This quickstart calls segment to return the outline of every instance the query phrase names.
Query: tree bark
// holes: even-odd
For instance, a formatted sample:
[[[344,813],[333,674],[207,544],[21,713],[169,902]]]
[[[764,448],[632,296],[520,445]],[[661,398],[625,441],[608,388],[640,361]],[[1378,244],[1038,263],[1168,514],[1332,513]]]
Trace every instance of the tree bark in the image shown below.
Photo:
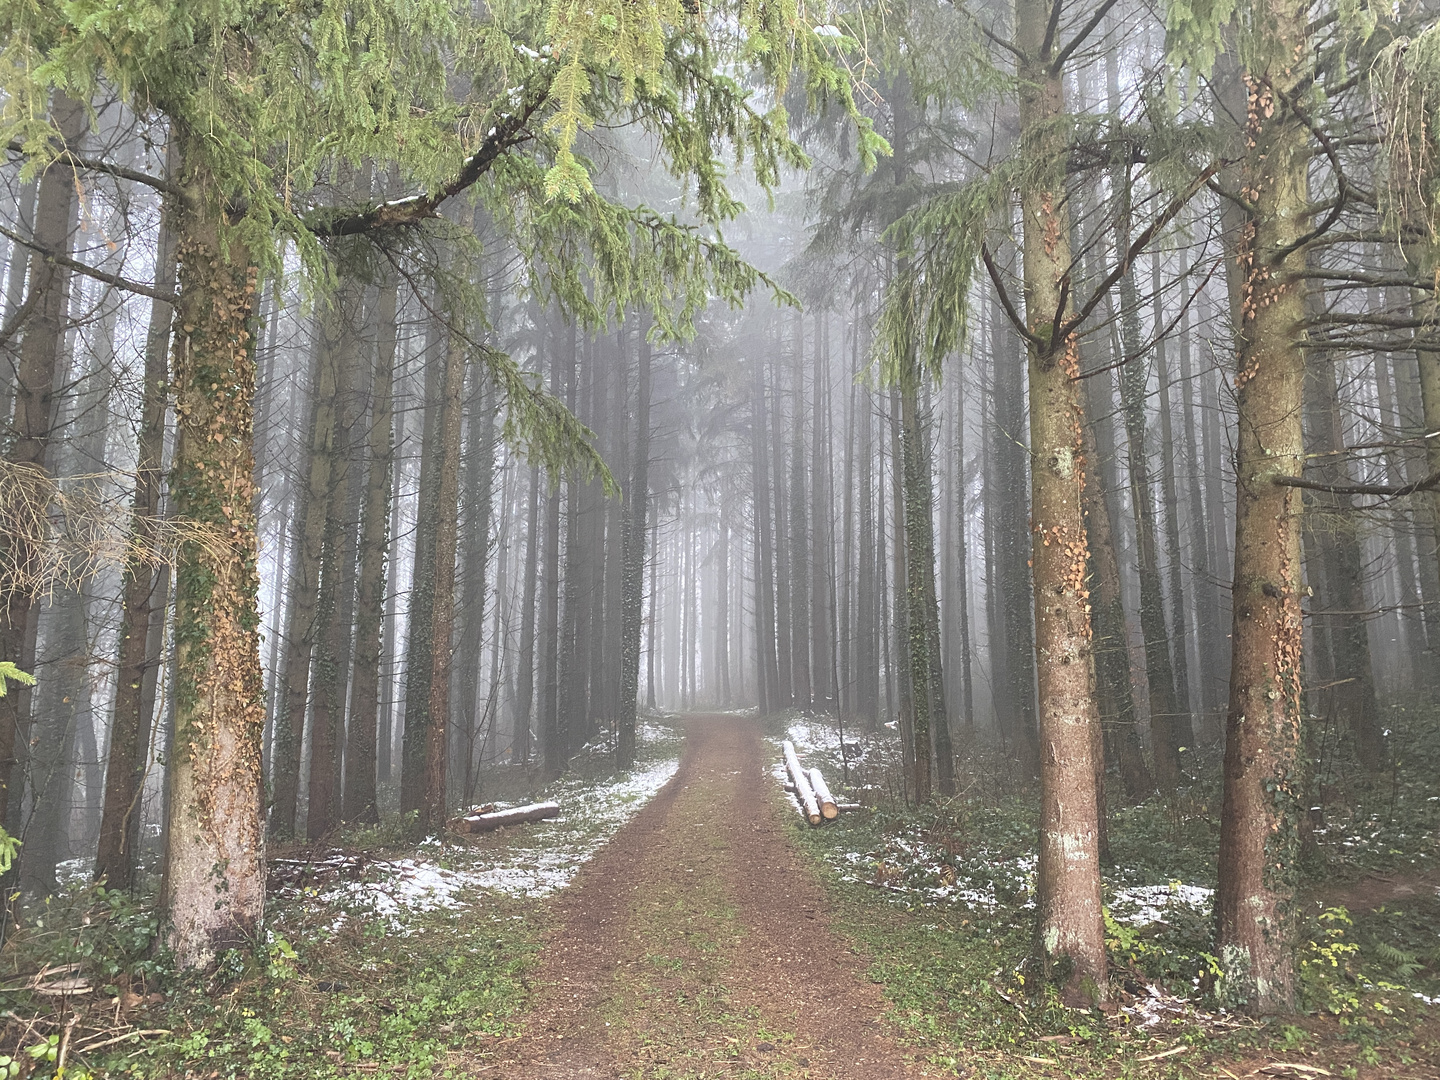
[[[112,889],[127,889],[132,885],[140,820],[140,799],[144,778],[154,698],[145,694],[147,678],[162,662],[153,642],[152,624],[165,607],[165,589],[161,587],[161,572],[144,553],[155,542],[160,505],[167,398],[168,347],[174,310],[168,303],[153,301],[145,348],[141,416],[136,462],[136,483],[131,512],[131,533],[138,554],[126,563],[123,578],[114,706],[94,877]],[[163,209],[156,247],[156,290],[173,294],[176,284],[176,236],[172,222],[174,207]],[[173,148],[167,156],[167,173],[173,176]]]
[[[652,351],[648,336],[648,326],[642,325],[637,336],[637,380],[633,472],[625,497],[621,631],[622,635],[622,668],[617,741],[617,768],[631,768],[635,762],[637,709],[639,680],[648,502],[648,483],[651,433]]]
[[[170,944],[180,969],[205,968],[223,951],[256,939],[263,913],[265,869],[262,813],[261,742],[264,724],[257,611],[257,550],[252,438],[255,373],[253,314],[257,274],[239,237],[227,229],[222,247],[223,198],[207,174],[198,145],[203,136],[177,125],[182,182],[189,191],[190,205],[176,215],[181,286],[174,348],[173,383],[177,404],[177,438],[170,486],[176,517],[196,529],[177,552],[173,744],[168,755],[169,803],[164,897]]]
[[[269,825],[271,838],[288,839],[295,834],[299,804],[299,782],[305,721],[310,694],[311,668],[317,633],[321,564],[324,551],[326,514],[333,468],[338,357],[321,342],[316,345],[311,391],[311,419],[303,470],[305,478],[293,524],[296,530],[287,621],[285,668],[283,678],[283,706],[276,718],[272,758],[273,799]]]
[[[1308,492],[1306,516],[1319,515],[1314,524],[1314,548],[1305,548],[1306,564],[1312,560],[1324,566],[1323,575],[1305,575],[1312,587],[1318,578],[1324,582],[1310,606],[1320,610],[1330,639],[1331,662],[1329,694],[1338,714],[1345,719],[1353,737],[1356,754],[1364,769],[1382,769],[1388,757],[1385,737],[1381,729],[1367,622],[1357,614],[1367,609],[1360,523],[1351,497],[1331,492]],[[1305,379],[1307,456],[1319,466],[1312,471],[1321,483],[1335,485],[1354,483],[1343,463],[1344,435],[1334,364],[1327,355],[1314,358]],[[1346,614],[1331,615],[1325,609]]]
[[[360,530],[360,563],[357,590],[354,673],[344,763],[343,820],[370,825],[379,821],[376,800],[377,772],[377,733],[380,709],[380,673],[383,657],[382,631],[390,537],[387,529],[393,481],[393,398],[398,287],[392,280],[381,284],[377,299],[378,348],[372,377],[365,493]]]
[[[1224,998],[1253,1013],[1287,1012],[1294,1007],[1294,926],[1291,908],[1301,814],[1298,752],[1301,722],[1300,510],[1297,489],[1274,481],[1301,476],[1302,467],[1304,256],[1296,247],[1307,225],[1308,128],[1286,101],[1303,92],[1309,76],[1304,9],[1292,0],[1271,6],[1268,26],[1257,34],[1245,82],[1250,90],[1239,182],[1255,207],[1235,240],[1233,321],[1238,330],[1236,475],[1237,479],[1230,700],[1227,720],[1216,912]]]
[[[13,498],[41,502],[38,481],[48,472],[48,454],[56,410],[54,391],[68,323],[71,271],[55,262],[39,257],[29,259],[27,301],[34,303],[19,344],[11,443],[7,455],[18,490]],[[41,556],[29,536],[20,531],[0,541],[0,560],[18,577],[17,587],[6,589],[0,600],[0,661],[13,663],[26,673],[34,673],[37,623],[33,588],[24,580],[38,573]],[[46,168],[39,181],[35,215],[34,242],[48,251],[70,253],[78,203],[79,179],[73,169],[57,162]],[[14,683],[0,702],[0,820],[15,833],[20,799],[10,797],[31,737],[31,689]],[[59,133],[59,142],[72,151],[77,150],[89,126],[84,104],[57,91],[52,104],[52,120]]]
[[[440,451],[435,512],[437,518],[433,564],[432,656],[426,715],[424,785],[418,804],[421,827],[430,835],[444,829],[447,804],[447,760],[452,642],[455,607],[455,578],[458,535],[458,504],[464,381],[467,364],[463,344],[457,336],[450,337],[445,364],[439,429]]]
[[[436,357],[434,348],[427,348],[424,385],[425,417],[422,439],[416,542],[411,581],[405,684],[404,729],[402,735],[401,814],[416,814],[423,829],[426,809],[429,715],[437,639],[435,629],[438,534],[440,523],[439,479],[442,467],[442,419],[444,415],[444,383],[448,367],[449,341],[438,317],[431,320],[429,346],[438,345],[442,352]]]
[[[306,833],[311,841],[327,836],[340,822],[340,753],[343,746],[354,611],[356,535],[361,494],[358,471],[353,469],[357,396],[354,379],[359,363],[360,344],[356,330],[360,321],[361,291],[354,281],[343,281],[333,306],[323,317],[324,348],[333,354],[336,373],[335,430],[331,440],[332,463],[327,491],[314,667]]]
[[[1075,339],[1053,340],[1050,331],[1068,316],[1069,226],[1063,183],[1065,135],[1057,123],[1065,114],[1062,77],[1053,69],[1046,32],[1050,6],[1042,0],[1016,0],[1016,37],[1025,59],[1019,62],[1021,151],[1039,170],[1021,189],[1026,322],[1031,336],[1028,351],[1030,442],[1032,457],[1032,549],[1041,752],[1041,832],[1037,885],[1037,938],[1045,968],[1062,981],[1062,999],[1073,1005],[1096,1006],[1109,998],[1101,904],[1094,753],[1096,724],[1089,596],[1086,580],[1087,542],[1082,502],[1085,479],[1078,387],[1078,348]]]
[[[1114,405],[1107,375],[1095,374],[1082,380],[1086,391],[1085,460],[1089,466],[1084,493],[1085,518],[1093,586],[1092,602],[1093,649],[1098,706],[1102,725],[1109,726],[1113,751],[1128,801],[1133,804],[1145,800],[1154,790],[1154,782],[1143,756],[1138,731],[1119,564],[1115,541],[1117,516],[1096,431],[1101,419]]]

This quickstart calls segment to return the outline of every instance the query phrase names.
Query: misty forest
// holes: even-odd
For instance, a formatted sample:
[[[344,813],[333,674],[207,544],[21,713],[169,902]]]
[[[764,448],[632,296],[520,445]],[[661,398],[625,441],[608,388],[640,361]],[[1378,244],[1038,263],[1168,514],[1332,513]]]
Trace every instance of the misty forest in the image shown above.
[[[1440,1078],[1440,7],[1416,0],[0,0],[0,1076],[644,1078]]]

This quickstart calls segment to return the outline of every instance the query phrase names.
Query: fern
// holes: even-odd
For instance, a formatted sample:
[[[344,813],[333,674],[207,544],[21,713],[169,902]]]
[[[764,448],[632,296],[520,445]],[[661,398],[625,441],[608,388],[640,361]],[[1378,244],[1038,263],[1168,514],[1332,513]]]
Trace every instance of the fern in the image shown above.
[[[1392,969],[1399,978],[1409,979],[1419,972],[1424,966],[1419,956],[1386,942],[1377,942],[1373,948],[1374,955]]]

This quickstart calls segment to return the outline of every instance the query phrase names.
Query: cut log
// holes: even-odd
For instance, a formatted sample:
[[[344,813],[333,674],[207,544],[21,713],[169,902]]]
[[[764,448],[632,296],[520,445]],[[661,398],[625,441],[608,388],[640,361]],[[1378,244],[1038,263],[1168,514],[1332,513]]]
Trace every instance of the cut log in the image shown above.
[[[473,834],[488,832],[506,826],[537,821],[557,817],[561,811],[557,802],[543,802],[480,814],[468,816],[461,820],[459,831]]]
[[[853,812],[862,810],[865,807],[860,803],[836,803],[837,810],[841,812]]]
[[[809,778],[823,817],[827,820],[834,820],[839,814],[838,804],[831,793],[819,769],[813,766],[809,771]]]
[[[796,796],[810,825],[819,825],[824,820],[819,805],[807,774],[800,764],[792,742],[785,740],[783,744],[783,750],[786,766],[792,782],[796,789]]]

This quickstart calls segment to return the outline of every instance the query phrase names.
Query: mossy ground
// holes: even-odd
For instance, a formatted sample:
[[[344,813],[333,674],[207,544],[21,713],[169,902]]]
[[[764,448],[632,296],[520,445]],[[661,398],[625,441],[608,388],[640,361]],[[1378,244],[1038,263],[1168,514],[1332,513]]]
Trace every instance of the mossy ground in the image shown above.
[[[1061,1008],[1027,963],[1032,950],[1026,855],[1034,850],[1034,797],[1001,763],[980,754],[953,802],[916,812],[895,799],[894,757],[867,745],[851,776],[877,804],[820,830],[791,821],[795,842],[810,854],[828,881],[838,927],[870,956],[870,975],[884,986],[893,1017],[932,1060],[974,1077],[1241,1077],[1281,1061],[1299,1068],[1270,1075],[1327,1075],[1371,1078],[1440,1077],[1440,1007],[1440,964],[1440,710],[1422,703],[1392,708],[1394,767],[1387,775],[1367,777],[1346,766],[1343,751],[1316,770],[1317,830],[1307,854],[1300,902],[1302,1015],[1259,1021],[1219,1013],[1213,997],[1211,923],[1207,912],[1178,902],[1164,907],[1161,921],[1137,926],[1110,923],[1112,985],[1119,1013],[1078,1013]],[[1107,901],[1121,888],[1180,884],[1213,888],[1218,844],[1219,784],[1198,778],[1175,795],[1112,811],[1109,821],[1112,864],[1107,871]],[[820,737],[809,747],[809,761],[838,776],[837,740]],[[1200,778],[1218,772],[1216,761],[1199,754],[1191,767]]]

